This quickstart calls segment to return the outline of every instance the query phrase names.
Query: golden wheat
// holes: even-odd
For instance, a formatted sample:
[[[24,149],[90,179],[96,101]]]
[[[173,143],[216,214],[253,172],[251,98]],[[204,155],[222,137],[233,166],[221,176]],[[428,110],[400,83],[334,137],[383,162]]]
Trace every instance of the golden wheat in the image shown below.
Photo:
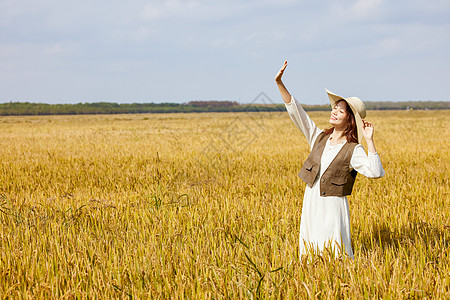
[[[304,185],[296,175],[309,152],[305,139],[284,112],[260,113],[157,114],[137,115],[0,117],[0,252],[0,295],[4,298],[141,298],[149,296],[156,298],[318,298],[450,298],[450,263],[449,152],[449,111],[370,111],[368,120],[375,122],[375,139],[386,173],[384,178],[375,181],[358,176],[353,195],[349,199],[355,260],[337,259],[326,253],[309,261],[298,257],[298,236]],[[320,127],[327,126],[328,112],[309,113]]]

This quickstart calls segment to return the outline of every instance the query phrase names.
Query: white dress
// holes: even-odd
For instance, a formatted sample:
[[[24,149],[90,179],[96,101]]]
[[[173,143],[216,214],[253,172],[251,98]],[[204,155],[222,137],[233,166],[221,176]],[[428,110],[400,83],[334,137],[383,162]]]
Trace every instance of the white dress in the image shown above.
[[[345,143],[335,145],[331,146],[328,138],[321,158],[320,175],[316,179],[312,188],[306,186],[304,197],[300,227],[299,246],[300,255],[306,254],[310,250],[321,252],[326,246],[331,246],[335,252],[336,256],[339,254],[340,249],[353,258],[353,253],[351,244],[350,223],[350,218],[348,202],[346,196],[340,197],[334,196],[324,197],[320,196],[320,184],[317,184],[318,180],[330,164]],[[366,154],[361,144],[358,144],[354,149],[349,168],[354,169],[359,173],[370,178],[378,178],[384,176],[384,171],[379,157],[377,153],[372,153]],[[295,98],[293,96],[289,104],[285,104],[288,112],[295,125],[302,131],[312,149],[318,135],[322,132],[309,117]]]

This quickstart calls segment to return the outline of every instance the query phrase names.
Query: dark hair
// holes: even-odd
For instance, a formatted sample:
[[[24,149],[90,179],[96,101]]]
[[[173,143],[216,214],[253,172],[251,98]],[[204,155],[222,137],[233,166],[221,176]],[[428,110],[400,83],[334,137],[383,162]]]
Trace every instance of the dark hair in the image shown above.
[[[336,106],[338,102],[344,101],[345,105],[346,116],[347,126],[344,131],[344,135],[346,136],[347,140],[347,142],[351,143],[352,142],[358,143],[358,139],[357,128],[355,118],[353,112],[350,108],[348,104],[345,100],[340,100],[335,103]],[[333,126],[329,128],[324,130],[325,135],[330,135],[334,130]]]

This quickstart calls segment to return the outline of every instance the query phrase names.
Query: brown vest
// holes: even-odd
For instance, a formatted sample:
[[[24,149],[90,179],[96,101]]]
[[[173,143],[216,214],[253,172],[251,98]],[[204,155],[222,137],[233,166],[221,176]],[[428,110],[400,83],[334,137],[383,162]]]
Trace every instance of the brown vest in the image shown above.
[[[327,196],[343,196],[351,194],[353,186],[357,173],[355,170],[350,170],[350,161],[355,147],[358,143],[348,143],[348,142],[343,145],[341,149],[329,166],[325,171],[320,179],[320,195],[324,197]],[[325,135],[323,131],[317,138],[310,154],[304,163],[304,164],[298,175],[302,180],[306,182],[309,187],[312,187],[319,173],[321,158],[323,152],[329,135]]]

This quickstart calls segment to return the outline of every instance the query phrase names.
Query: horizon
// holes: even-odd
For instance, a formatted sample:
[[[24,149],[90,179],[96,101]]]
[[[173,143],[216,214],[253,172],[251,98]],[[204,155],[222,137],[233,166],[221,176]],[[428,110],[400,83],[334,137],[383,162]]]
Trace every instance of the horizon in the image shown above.
[[[124,104],[128,105],[137,104],[168,104],[187,105],[191,102],[234,102],[240,105],[283,105],[283,102],[279,103],[250,102],[240,102],[233,100],[191,100],[183,102],[122,102],[100,101],[92,102],[54,103],[39,102],[27,101],[9,101],[1,102],[0,100],[0,105],[5,104],[23,103],[24,104],[28,103],[31,104],[57,105],[73,105],[84,104],[82,105],[91,104],[98,104],[102,103],[109,104],[116,104],[120,105]],[[368,100],[363,103],[417,103],[424,103],[428,102],[433,103],[443,103],[450,102],[450,100],[415,100],[393,101],[372,101]],[[303,105],[310,106],[318,106],[329,105],[329,103],[313,104],[303,103],[299,102]]]

